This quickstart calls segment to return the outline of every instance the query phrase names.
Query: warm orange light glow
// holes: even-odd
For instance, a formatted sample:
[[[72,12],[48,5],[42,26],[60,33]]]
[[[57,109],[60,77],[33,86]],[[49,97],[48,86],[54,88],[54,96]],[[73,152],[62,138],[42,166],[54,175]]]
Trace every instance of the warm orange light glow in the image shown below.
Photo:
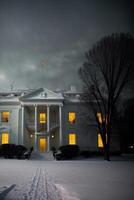
[[[101,113],[97,113],[97,117],[100,124],[102,124],[102,120]]]
[[[75,145],[76,143],[76,134],[72,133],[70,134],[69,135],[69,145]]]
[[[4,122],[9,122],[9,112],[2,112],[2,117],[1,121]]]
[[[76,117],[76,116],[75,112],[69,112],[69,121],[71,124],[75,123]]]
[[[47,146],[46,138],[40,138],[39,141],[39,148],[40,152],[45,152],[46,150],[46,144]]]
[[[7,133],[2,133],[2,144],[8,144],[9,142],[9,134]]]
[[[46,113],[40,113],[40,123],[46,123]]]
[[[98,112],[97,115],[98,120],[101,125],[102,123],[102,118],[101,113]],[[104,116],[103,118],[103,122],[105,122],[105,120],[107,125],[107,117],[106,115],[106,120]]]
[[[103,147],[103,143],[102,138],[100,133],[98,133],[98,147]]]

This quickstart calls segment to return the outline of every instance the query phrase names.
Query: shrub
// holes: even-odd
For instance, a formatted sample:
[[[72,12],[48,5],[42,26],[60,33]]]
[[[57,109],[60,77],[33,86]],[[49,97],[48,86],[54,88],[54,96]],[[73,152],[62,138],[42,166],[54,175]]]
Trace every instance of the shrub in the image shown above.
[[[91,156],[91,152],[88,150],[83,150],[82,152],[81,150],[81,154],[80,152],[81,156],[82,156],[86,158],[89,158]]]
[[[19,160],[20,159],[24,158],[24,154],[27,150],[27,148],[21,145],[17,145],[16,148],[16,156]]]
[[[62,146],[58,149],[61,151],[61,157],[64,159],[68,159],[78,156],[79,152],[79,146],[77,145],[64,145],[66,146]]]
[[[2,144],[0,147],[0,156],[4,156],[6,158],[12,158],[17,157],[18,159],[23,158],[24,153],[27,149],[23,146],[22,145],[8,144]]]
[[[15,156],[16,152],[16,145],[14,144],[2,144],[0,147],[0,155],[5,157],[6,158],[13,158]]]

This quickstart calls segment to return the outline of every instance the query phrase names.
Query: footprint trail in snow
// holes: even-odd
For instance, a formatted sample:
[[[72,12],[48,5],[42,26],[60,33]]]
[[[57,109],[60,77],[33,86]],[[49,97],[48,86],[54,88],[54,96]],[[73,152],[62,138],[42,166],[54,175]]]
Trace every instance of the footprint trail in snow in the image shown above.
[[[17,185],[15,189],[11,191],[7,197],[6,196],[5,200],[78,200],[77,198],[73,197],[71,197],[61,184],[56,184],[49,176],[46,169],[40,167],[38,168],[37,168],[34,176],[30,182],[23,185]]]

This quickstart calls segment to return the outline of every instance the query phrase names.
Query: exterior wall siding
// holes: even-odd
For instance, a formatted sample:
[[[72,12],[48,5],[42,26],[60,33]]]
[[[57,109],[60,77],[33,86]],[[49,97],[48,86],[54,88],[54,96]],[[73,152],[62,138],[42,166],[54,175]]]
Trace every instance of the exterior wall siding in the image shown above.
[[[69,133],[75,133],[76,135],[76,142],[80,147],[82,149],[87,149],[91,148],[97,150],[97,137],[96,130],[94,127],[90,127],[90,129],[83,125],[88,122],[84,121],[85,108],[84,104],[78,103],[66,103],[63,108],[63,126],[64,144],[68,144],[68,137]],[[75,112],[76,114],[76,120],[74,124],[70,124],[68,120],[68,116],[69,112]]]
[[[8,132],[9,134],[9,143],[11,143],[18,144],[19,140],[19,107],[17,106],[18,107],[14,106],[9,106],[5,105],[7,106],[1,106],[0,109],[1,114],[4,111],[8,111],[10,113],[9,116],[9,122],[2,122],[1,120],[1,116],[0,118],[1,132],[0,130],[1,134],[3,132]]]

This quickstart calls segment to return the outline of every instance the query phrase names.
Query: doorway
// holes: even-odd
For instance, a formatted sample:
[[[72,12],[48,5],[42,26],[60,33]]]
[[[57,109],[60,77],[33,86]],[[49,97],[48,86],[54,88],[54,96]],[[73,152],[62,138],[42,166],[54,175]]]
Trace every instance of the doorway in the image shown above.
[[[42,154],[43,153],[47,150],[47,142],[46,138],[42,137],[43,138],[39,138],[39,150]]]

